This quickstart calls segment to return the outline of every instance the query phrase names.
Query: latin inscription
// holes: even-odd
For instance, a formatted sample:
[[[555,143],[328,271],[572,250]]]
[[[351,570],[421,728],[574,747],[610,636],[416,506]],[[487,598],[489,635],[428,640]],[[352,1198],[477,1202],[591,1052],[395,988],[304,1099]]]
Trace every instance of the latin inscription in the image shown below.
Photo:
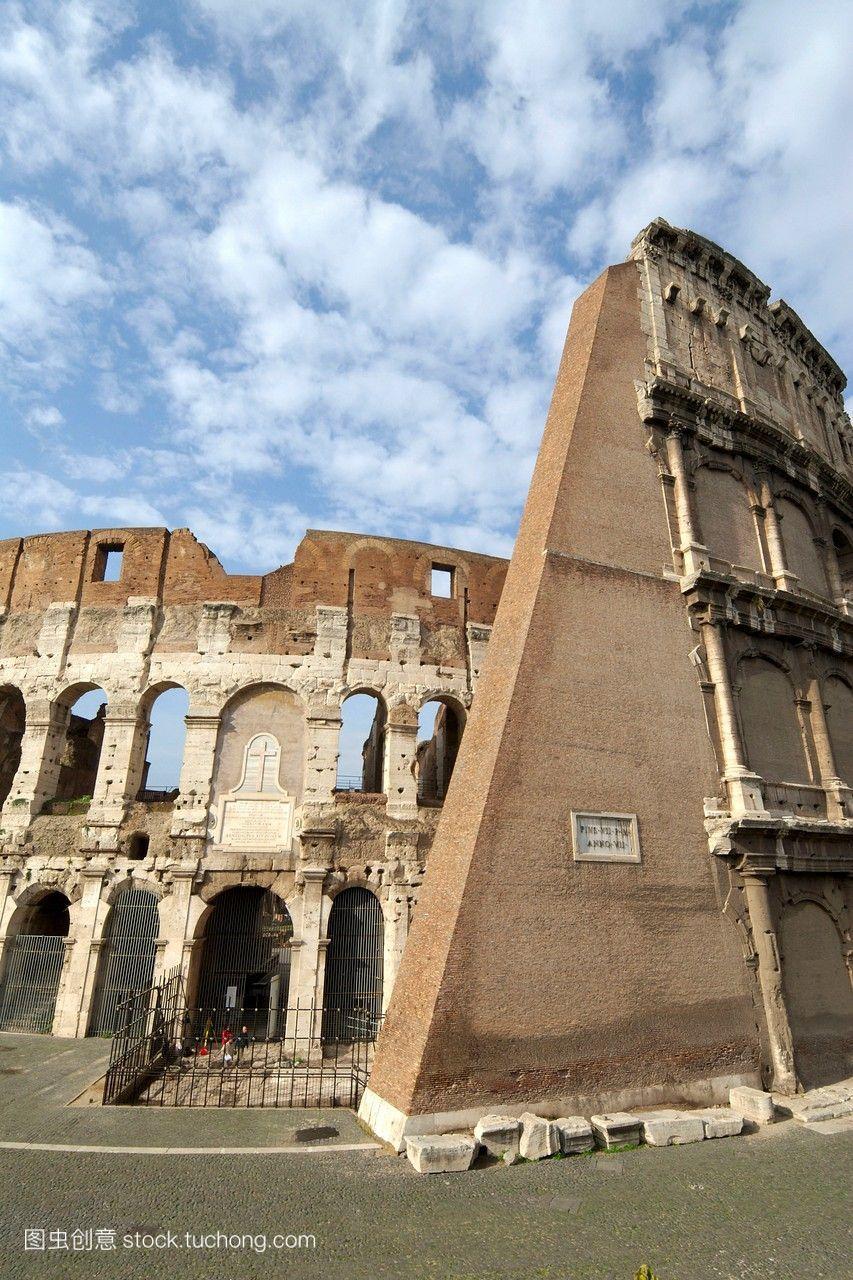
[[[572,812],[573,857],[577,861],[628,862],[639,863],[641,858],[636,814],[618,814],[576,813]]]
[[[231,798],[224,800],[219,843],[232,848],[257,849],[276,849],[287,845],[290,840],[292,813],[292,803],[288,800]]]

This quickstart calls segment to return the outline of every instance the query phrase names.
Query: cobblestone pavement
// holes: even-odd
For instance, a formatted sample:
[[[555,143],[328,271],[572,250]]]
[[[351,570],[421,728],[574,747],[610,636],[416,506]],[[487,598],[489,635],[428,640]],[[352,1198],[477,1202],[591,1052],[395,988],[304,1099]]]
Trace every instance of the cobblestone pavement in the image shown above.
[[[0,1200],[0,1276],[9,1278],[152,1277],[171,1271],[182,1277],[321,1277],[325,1280],[397,1277],[466,1280],[505,1276],[519,1280],[631,1280],[642,1261],[650,1263],[662,1280],[786,1280],[800,1275],[829,1280],[852,1280],[850,1222],[851,1133],[819,1134],[788,1121],[748,1137],[472,1171],[464,1175],[424,1178],[382,1150],[269,1155],[131,1155],[0,1150],[4,1193]],[[63,1043],[43,1041],[39,1055],[54,1063],[28,1069],[30,1075],[0,1076],[0,1137],[10,1138],[16,1118],[28,1133],[54,1111],[71,1114],[55,1102],[60,1062],[79,1063],[78,1051],[57,1062]],[[63,1231],[105,1228],[116,1232],[117,1250],[23,1251],[24,1227]],[[109,1125],[139,1124],[134,1138],[142,1146],[152,1114],[175,1125],[172,1141],[184,1142],[187,1113],[99,1110],[99,1142],[107,1141]],[[208,1241],[205,1248],[188,1248],[186,1234],[219,1233],[268,1238],[265,1252]],[[0,1036],[0,1071],[35,1054],[31,1045]],[[177,1243],[167,1248],[123,1247],[123,1236],[172,1232]],[[219,1144],[222,1113],[191,1114],[197,1146],[214,1130]],[[272,1236],[311,1232],[317,1248],[272,1249]],[[244,1138],[259,1113],[244,1112],[226,1118]],[[292,1133],[294,1119],[264,1113],[263,1123]],[[322,1112],[336,1124],[346,1112]],[[52,1131],[60,1141],[61,1120],[53,1118]],[[39,1081],[52,1074],[53,1093]],[[35,1086],[47,1091],[34,1102]]]

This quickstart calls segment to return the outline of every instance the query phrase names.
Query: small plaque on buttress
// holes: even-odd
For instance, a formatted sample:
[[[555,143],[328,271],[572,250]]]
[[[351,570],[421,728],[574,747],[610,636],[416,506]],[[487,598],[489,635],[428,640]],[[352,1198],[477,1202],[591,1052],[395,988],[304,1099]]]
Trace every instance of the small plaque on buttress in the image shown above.
[[[571,812],[573,857],[576,861],[641,863],[637,814]]]

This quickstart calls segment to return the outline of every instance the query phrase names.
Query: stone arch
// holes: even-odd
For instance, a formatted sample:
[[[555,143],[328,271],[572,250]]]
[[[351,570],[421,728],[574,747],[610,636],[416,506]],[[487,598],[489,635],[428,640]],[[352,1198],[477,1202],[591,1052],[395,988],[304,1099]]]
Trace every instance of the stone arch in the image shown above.
[[[62,739],[58,746],[54,798],[60,801],[83,800],[94,795],[104,735],[104,723],[110,696],[103,686],[92,682],[78,682],[65,688],[54,701],[57,729]]]
[[[345,1042],[374,1039],[382,1011],[384,971],[384,912],[378,895],[366,886],[348,884],[334,893],[328,918],[328,947],[326,951],[322,1035],[324,1043]]]
[[[339,732],[338,766],[335,790],[383,795],[385,782],[386,733],[388,721],[388,708],[384,696],[377,690],[363,684],[351,687],[341,702],[341,726]]]
[[[0,685],[0,808],[10,793],[20,763],[22,742],[25,730],[26,712],[25,700],[20,689],[10,684]]]
[[[144,735],[139,766],[138,792],[141,798],[152,798],[156,795],[177,796],[183,759],[186,728],[186,717],[189,713],[190,696],[185,686],[173,680],[162,680],[146,689],[139,702],[138,723]]]
[[[57,996],[70,926],[70,900],[65,893],[52,886],[36,885],[28,887],[19,899],[8,927],[0,979],[0,1029],[32,1033],[50,1033],[53,1023]]]
[[[458,699],[444,693],[436,693],[422,699],[419,711],[419,730],[416,751],[416,761],[419,803],[429,805],[443,804],[456,761],[466,722],[465,708]]]
[[[853,687],[847,678],[839,674],[831,673],[823,680],[821,692],[823,698],[827,727],[837,773],[849,786],[853,788]]]
[[[802,897],[783,909],[779,930],[780,952],[786,1005],[794,1042],[796,1071],[801,1081],[808,1089],[845,1078],[853,1071],[853,993],[842,950],[843,940],[835,920],[824,902]]]
[[[127,879],[112,886],[106,898],[110,905],[104,924],[88,1035],[109,1036],[115,1029],[121,1006],[132,994],[146,991],[153,983],[159,930],[159,902],[162,890],[156,891],[150,882]]]
[[[215,1031],[236,1020],[246,1024],[252,1036],[263,1038],[283,1034],[290,987],[293,922],[288,903],[270,888],[242,883],[222,888],[210,898],[197,923],[194,972],[190,976],[190,989],[201,1019],[212,1021]]]
[[[811,777],[795,703],[796,691],[789,674],[778,661],[761,653],[741,656],[738,666],[739,677],[738,698],[741,726],[750,768],[769,782],[810,783]]]
[[[786,490],[773,501],[781,526],[781,532],[787,568],[797,576],[803,588],[825,597],[829,594],[824,560],[816,533],[813,520],[801,502]]]
[[[841,582],[842,594],[845,598],[853,600],[853,542],[846,531],[836,526],[832,530],[832,539]]]
[[[733,470],[712,467],[706,463],[700,465],[693,474],[701,539],[712,557],[752,571],[763,572],[765,567],[760,540],[752,507],[757,504],[743,477]]]

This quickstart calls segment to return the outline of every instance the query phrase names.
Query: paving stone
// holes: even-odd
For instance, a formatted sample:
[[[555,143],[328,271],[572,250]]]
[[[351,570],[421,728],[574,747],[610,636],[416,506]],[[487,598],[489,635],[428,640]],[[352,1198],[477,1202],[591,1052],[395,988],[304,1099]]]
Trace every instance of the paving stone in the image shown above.
[[[477,1149],[477,1144],[473,1138],[464,1134],[410,1136],[406,1140],[406,1150],[409,1161],[417,1172],[424,1174],[434,1174],[466,1171],[473,1162]]]
[[[486,1115],[478,1121],[474,1130],[474,1138],[489,1154],[504,1159],[510,1154],[519,1153],[521,1122],[517,1117],[497,1115]]]
[[[743,1128],[743,1116],[731,1108],[720,1107],[703,1110],[692,1113],[702,1120],[705,1139],[733,1136],[741,1133]]]
[[[575,1116],[557,1119],[553,1123],[559,1139],[559,1150],[565,1155],[582,1153],[593,1149],[595,1145],[595,1140],[590,1122],[581,1116]]]
[[[656,1112],[642,1114],[643,1137],[646,1143],[659,1146],[680,1145],[703,1140],[705,1135],[703,1121],[691,1113],[672,1110],[664,1110]]]
[[[522,1129],[519,1147],[521,1157],[527,1160],[538,1160],[555,1154],[559,1147],[559,1137],[553,1122],[531,1113],[524,1113],[521,1118]]]
[[[606,1149],[622,1146],[638,1146],[641,1140],[641,1121],[638,1116],[622,1112],[593,1115],[590,1122],[598,1145]]]
[[[729,1098],[731,1107],[742,1115],[745,1119],[761,1125],[772,1123],[775,1118],[773,1100],[770,1094],[764,1091],[745,1086],[738,1086],[730,1089]]]

